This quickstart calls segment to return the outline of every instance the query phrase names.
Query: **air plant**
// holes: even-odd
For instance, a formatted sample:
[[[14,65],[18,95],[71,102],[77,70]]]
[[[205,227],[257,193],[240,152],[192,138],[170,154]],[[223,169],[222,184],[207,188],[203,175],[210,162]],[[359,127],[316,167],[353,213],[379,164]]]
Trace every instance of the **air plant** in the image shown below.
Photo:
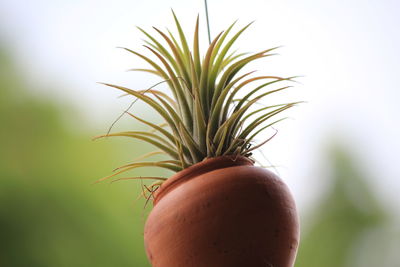
[[[136,90],[121,86],[103,83],[143,101],[162,117],[164,123],[159,125],[128,112],[131,117],[150,127],[151,131],[127,131],[102,135],[94,138],[122,136],[142,140],[160,149],[142,156],[143,159],[159,154],[166,154],[170,159],[159,161],[137,161],[117,168],[115,173],[99,180],[101,181],[139,167],[158,167],[178,172],[205,159],[227,155],[251,157],[253,152],[269,141],[271,137],[260,143],[255,143],[255,139],[264,130],[271,127],[285,118],[274,120],[275,116],[299,103],[294,102],[270,105],[252,109],[262,99],[291,87],[287,85],[277,86],[285,82],[293,82],[296,77],[283,77],[267,75],[254,76],[254,71],[244,73],[240,72],[244,67],[256,60],[272,56],[278,47],[274,47],[255,53],[245,53],[231,52],[233,44],[252,23],[248,24],[229,37],[236,22],[232,23],[226,30],[218,34],[210,44],[205,54],[201,54],[199,42],[199,18],[197,18],[192,45],[190,45],[174,12],[172,12],[178,33],[177,37],[169,31],[164,32],[153,26],[158,38],[141,28],[137,27],[147,38],[144,46],[152,57],[143,54],[127,48],[122,49],[143,59],[151,67],[131,70],[149,73],[160,78],[162,82],[168,85],[169,93],[162,92],[153,86],[145,90]],[[161,184],[167,178],[159,177],[139,177],[158,180],[157,185]]]

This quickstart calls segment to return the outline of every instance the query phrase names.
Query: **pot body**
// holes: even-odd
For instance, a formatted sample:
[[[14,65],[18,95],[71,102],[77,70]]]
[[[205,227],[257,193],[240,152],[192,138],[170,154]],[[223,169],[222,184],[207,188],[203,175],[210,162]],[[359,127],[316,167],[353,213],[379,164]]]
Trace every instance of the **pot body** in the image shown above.
[[[273,173],[265,169],[256,167],[247,158],[233,159],[226,156],[206,160],[178,173],[164,183],[156,193],[153,209],[149,215],[145,225],[144,237],[146,252],[153,267],[278,267],[292,267],[296,256],[299,239],[299,228],[298,217],[293,199],[286,185]]]

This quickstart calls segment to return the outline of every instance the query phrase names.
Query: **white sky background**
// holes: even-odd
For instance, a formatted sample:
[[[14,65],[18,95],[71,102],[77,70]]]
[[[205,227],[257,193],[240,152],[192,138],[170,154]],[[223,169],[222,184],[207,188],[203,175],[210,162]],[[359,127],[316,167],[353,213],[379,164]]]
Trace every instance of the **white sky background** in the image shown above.
[[[326,1],[308,0],[304,1],[284,0],[265,1],[249,0],[245,1],[209,0],[210,23],[213,36],[238,18],[240,27],[251,21],[257,21],[239,41],[237,47],[250,52],[281,45],[278,56],[253,65],[261,73],[284,76],[303,75],[302,84],[283,94],[284,101],[296,99],[305,100],[309,103],[292,110],[289,115],[295,119],[287,121],[279,126],[279,134],[263,150],[269,160],[279,166],[278,170],[293,192],[301,208],[305,208],[326,190],[325,164],[322,149],[336,135],[344,139],[345,144],[360,160],[363,171],[372,178],[370,182],[388,205],[398,211],[400,184],[400,144],[399,105],[400,95],[398,81],[400,65],[400,38],[399,34],[400,18],[400,1],[360,1],[354,0]],[[135,29],[136,25],[150,30],[151,26],[174,28],[170,8],[174,9],[187,33],[192,33],[196,15],[200,13],[203,41],[207,45],[203,0],[142,1],[66,0],[51,1],[47,0],[0,0],[0,37],[17,57],[18,63],[28,81],[40,88],[39,95],[46,95],[75,104],[97,129],[104,130],[110,123],[126,106],[129,101],[115,98],[120,94],[95,83],[101,81],[138,88],[146,88],[158,81],[145,75],[123,72],[127,69],[144,65],[142,61],[114,47],[121,46],[142,50],[140,39],[144,37]],[[63,88],[53,88],[60,83]]]

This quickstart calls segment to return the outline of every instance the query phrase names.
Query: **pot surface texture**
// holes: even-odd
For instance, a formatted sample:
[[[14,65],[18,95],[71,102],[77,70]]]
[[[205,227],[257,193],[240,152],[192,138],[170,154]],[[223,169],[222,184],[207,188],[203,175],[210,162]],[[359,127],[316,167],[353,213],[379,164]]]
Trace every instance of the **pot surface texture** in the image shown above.
[[[216,157],[196,164],[176,174],[166,181],[155,193],[154,206],[145,224],[144,236],[146,252],[153,267],[292,267],[296,256],[299,240],[299,228],[298,217],[294,201],[287,187],[278,176],[265,169],[253,166],[252,162],[246,158]]]

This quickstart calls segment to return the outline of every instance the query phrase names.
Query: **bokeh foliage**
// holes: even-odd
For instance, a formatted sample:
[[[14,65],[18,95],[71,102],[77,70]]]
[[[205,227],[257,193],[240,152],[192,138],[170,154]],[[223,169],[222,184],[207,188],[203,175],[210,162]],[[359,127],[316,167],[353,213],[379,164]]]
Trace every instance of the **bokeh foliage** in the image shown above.
[[[326,195],[317,206],[308,222],[303,228],[303,234],[297,260],[296,267],[355,267],[354,262],[355,254],[363,236],[370,231],[385,226],[389,218],[381,205],[375,197],[365,180],[365,174],[360,171],[348,153],[341,145],[333,145],[328,158],[331,164],[329,174],[332,181],[332,186]]]
[[[25,83],[21,74],[12,63],[6,52],[0,49],[0,119],[1,123],[0,140],[0,266],[14,267],[95,266],[147,266],[143,245],[142,231],[143,219],[143,201],[135,202],[140,190],[139,184],[130,182],[92,185],[95,180],[109,173],[114,163],[121,159],[119,146],[108,142],[93,142],[89,139],[95,134],[87,129],[76,131],[69,129],[63,121],[61,108],[51,101],[31,95],[27,88],[36,86]],[[66,104],[62,104],[69,114],[78,118],[77,114],[73,114]],[[144,149],[135,143],[136,149]]]

